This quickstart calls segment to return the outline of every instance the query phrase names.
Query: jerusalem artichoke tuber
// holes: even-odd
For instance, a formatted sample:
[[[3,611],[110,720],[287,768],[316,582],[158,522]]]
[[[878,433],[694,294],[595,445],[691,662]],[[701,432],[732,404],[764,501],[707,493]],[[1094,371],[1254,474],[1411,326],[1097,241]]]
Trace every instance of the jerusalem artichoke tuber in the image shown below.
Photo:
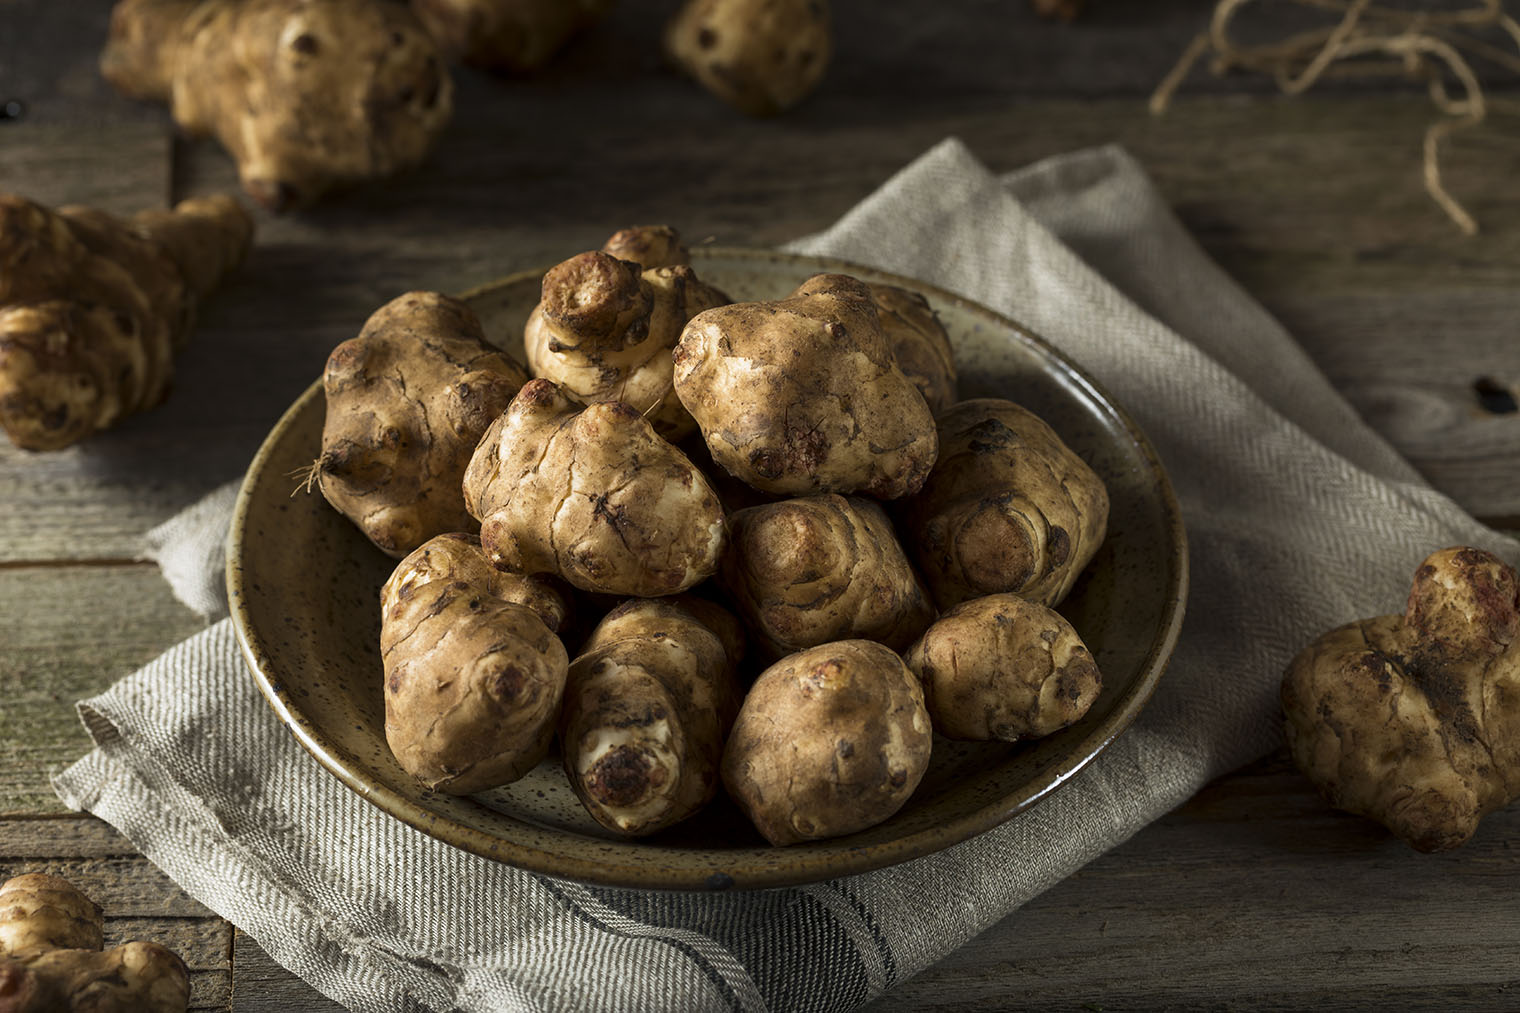
[[[253,224],[234,199],[221,197],[186,200],[171,211],[145,212],[128,221],[89,207],[64,207],[55,211],[14,195],[0,195],[0,423],[17,446],[30,450],[59,450],[112,425],[124,416],[155,406],[166,394],[172,374],[174,352],[183,345],[191,327],[196,301],[242,260],[251,242]]]
[[[774,115],[795,105],[812,92],[822,80],[831,55],[832,37],[827,0],[689,0],[666,26],[664,45],[669,58],[709,91],[741,112],[756,116]]]

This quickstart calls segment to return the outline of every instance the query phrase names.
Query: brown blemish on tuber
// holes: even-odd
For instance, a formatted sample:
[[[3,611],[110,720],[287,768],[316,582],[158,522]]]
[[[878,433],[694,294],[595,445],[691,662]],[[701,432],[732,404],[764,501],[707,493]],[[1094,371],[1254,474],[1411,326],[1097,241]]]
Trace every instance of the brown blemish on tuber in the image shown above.
[[[465,506],[461,483],[469,458],[484,431],[497,418],[528,377],[519,365],[486,343],[479,320],[464,302],[437,293],[412,291],[392,301],[373,313],[358,336],[338,345],[329,356],[323,378],[327,409],[317,474],[323,495],[376,545],[392,557],[402,557],[436,534],[474,529],[475,523]]]
[[[652,598],[684,591],[714,573],[727,536],[724,515],[716,494],[692,463],[628,405],[613,400],[583,407],[549,380],[530,380],[481,439],[463,479],[467,508],[481,523],[482,544],[497,566],[518,571],[555,573],[581,590]]]
[[[563,627],[567,605],[557,590],[540,578],[502,572],[490,564],[473,536],[453,533],[433,538],[401,561],[382,589],[381,602],[387,740],[400,766],[432,788],[457,795],[480,791],[519,779],[548,753],[563,696],[569,656],[555,631]]]
[[[675,599],[635,600],[616,607],[597,627],[570,668],[561,729],[565,770],[590,815],[607,828],[632,837],[648,835],[693,815],[715,795],[724,738],[736,712],[740,695],[734,671],[743,647],[736,620],[711,603]]]
[[[871,284],[869,288],[885,335],[900,369],[922,393],[932,412],[936,416],[951,406],[957,399],[957,376],[953,351],[948,335],[928,301],[922,294],[891,285]]]
[[[1332,630],[1305,647],[1290,663],[1281,686],[1287,744],[1297,765],[1335,807],[1375,819],[1419,851],[1434,852],[1458,847],[1473,835],[1482,816],[1520,797],[1520,621],[1515,570],[1490,553],[1468,546],[1434,552],[1417,569],[1405,613],[1363,620]]]
[[[939,458],[921,491],[903,506],[904,541],[914,547],[916,561],[939,607],[948,608],[967,599],[1009,591],[1052,608],[1064,598],[1105,537],[1109,501],[1103,481],[1044,421],[1012,402],[977,398],[954,406],[939,416]]]
[[[170,211],[149,211],[125,220],[92,208],[66,206],[55,211],[13,195],[0,195],[0,422],[15,445],[28,450],[60,450],[116,423],[123,417],[158,405],[169,389],[175,352],[182,347],[192,326],[196,302],[242,261],[250,244],[254,225],[235,200],[224,196],[185,201]]]
[[[933,618],[934,612],[923,585],[907,559],[881,506],[871,500],[828,495],[785,500],[738,511],[730,516],[730,544],[721,569],[721,582],[758,639],[774,658],[833,640],[873,639],[899,652],[913,642]]]
[[[756,116],[775,115],[799,103],[821,83],[831,55],[832,39],[828,5],[824,0],[689,0],[665,28],[664,47],[669,58],[709,91],[741,112]]]
[[[134,941],[104,951],[103,912],[92,900],[63,878],[35,872],[10,879],[0,886],[0,1012],[22,1013],[180,1013],[188,1007],[190,988],[187,967],[177,954],[157,943]]]
[[[937,438],[933,418],[922,395],[896,365],[866,284],[847,276],[826,274],[807,279],[790,297],[779,301],[730,304],[700,313],[687,324],[675,353],[675,389],[699,426],[715,461],[735,476],[762,491],[794,495],[859,492],[889,500],[917,491],[936,459]]]
[[[1090,709],[1101,689],[1101,675],[1091,654],[1070,624],[1055,611],[1012,594],[998,594],[966,601],[943,614],[904,655],[905,663],[921,680],[929,713],[937,731],[953,739],[1015,741],[1046,736],[1077,721]]]
[[[676,440],[693,431],[696,426],[672,388],[673,350],[687,321],[701,311],[730,302],[724,293],[702,282],[686,263],[663,263],[643,267],[640,261],[620,259],[607,251],[589,251],[552,267],[543,278],[541,296],[525,327],[524,342],[529,369],[534,376],[552,380],[584,402],[622,401],[646,416],[664,438]],[[647,227],[615,234],[608,244],[652,261],[685,256],[675,230]]]
[[[134,98],[168,102],[175,122],[190,135],[213,135],[234,157],[243,187],[261,205],[276,210],[307,204],[334,186],[391,175],[420,163],[447,123],[452,110],[452,86],[438,49],[403,4],[350,0],[121,0],[112,11],[110,36],[101,58],[101,72],[117,89]]]
[[[839,836],[865,829],[888,819],[908,800],[927,770],[932,742],[930,721],[918,680],[893,651],[872,641],[851,640],[821,645],[785,658],[763,671],[746,696],[725,748],[721,773],[726,788],[764,837],[775,845]]]

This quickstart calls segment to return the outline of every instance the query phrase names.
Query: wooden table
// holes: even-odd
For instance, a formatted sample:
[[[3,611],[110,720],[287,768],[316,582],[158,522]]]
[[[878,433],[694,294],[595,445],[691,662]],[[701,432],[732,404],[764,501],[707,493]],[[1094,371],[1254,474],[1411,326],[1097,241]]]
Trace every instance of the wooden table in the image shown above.
[[[239,472],[272,422],[375,306],[410,287],[455,290],[593,246],[620,224],[669,220],[694,239],[763,246],[822,228],[932,143],[954,133],[998,171],[1083,145],[1119,141],[1138,157],[1207,249],[1289,327],[1344,394],[1439,487],[1476,514],[1504,523],[1520,515],[1520,415],[1502,410],[1520,375],[1515,328],[1520,316],[1520,142],[1503,116],[1454,140],[1445,163],[1447,181],[1486,229],[1463,238],[1424,195],[1419,178],[1421,131],[1434,114],[1423,95],[1395,83],[1337,88],[1286,101],[1258,80],[1192,78],[1169,115],[1150,118],[1143,100],[1207,16],[1207,3],[1101,1],[1076,25],[1044,24],[1005,0],[892,5],[839,0],[839,52],[823,89],[803,107],[769,122],[741,118],[659,65],[653,4],[628,3],[538,79],[505,81],[461,73],[456,118],[432,162],[411,177],[340,196],[305,215],[261,219],[258,245],[245,271],[207,307],[167,404],[82,447],[43,457],[0,448],[0,878],[39,868],[70,876],[106,906],[110,938],[157,938],[189,960],[196,1010],[325,1010],[337,1008],[273,963],[255,944],[189,898],[103,822],[64,811],[47,779],[89,747],[71,708],[203,626],[140,555],[143,532]],[[1367,1007],[1378,1003],[1520,1009],[1520,806],[1491,816],[1471,844],[1446,856],[1418,856],[1370,823],[1330,811],[1279,754],[1228,777],[872,1006],[874,1010]],[[21,100],[25,114],[0,124],[0,189],[126,211],[235,185],[229,160],[213,144],[175,139],[164,111],[115,97],[94,72],[110,5],[102,0],[0,0],[0,101]],[[1513,75],[1494,94],[1514,96]]]

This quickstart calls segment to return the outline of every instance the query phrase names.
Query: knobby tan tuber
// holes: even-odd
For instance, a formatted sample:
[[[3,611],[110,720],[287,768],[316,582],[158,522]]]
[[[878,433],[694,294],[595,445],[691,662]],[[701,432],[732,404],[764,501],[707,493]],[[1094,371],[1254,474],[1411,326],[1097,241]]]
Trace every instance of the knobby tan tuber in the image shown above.
[[[243,187],[260,205],[277,210],[307,204],[334,186],[387,176],[420,163],[452,115],[452,84],[435,45],[405,5],[371,0],[121,0],[112,11],[110,35],[101,59],[101,72],[117,89],[134,98],[168,102],[175,122],[189,134],[214,136],[234,157]]]
[[[656,597],[685,591],[714,573],[727,537],[720,501],[704,477],[680,451],[657,435],[653,427],[629,406],[617,400],[582,406],[549,380],[535,379],[527,383],[482,438],[466,471],[463,487],[468,510],[481,522],[481,543],[496,566],[517,571],[554,573],[582,590],[637,597]]]
[[[359,335],[338,345],[329,356],[323,377],[326,406],[321,455],[313,470],[325,498],[389,556],[402,557],[436,534],[476,528],[465,505],[461,482],[470,457],[485,430],[501,414],[528,377],[519,365],[485,342],[481,324],[468,305],[442,294],[418,291],[398,297],[372,314]]]
[[[524,73],[536,70],[547,64],[575,34],[598,21],[614,6],[614,0],[410,0],[413,11],[447,56],[465,64],[503,73]]]
[[[677,230],[667,225],[646,225],[622,228],[611,236],[602,247],[602,252],[622,260],[634,262],[645,270],[652,268],[690,264],[690,254]]]
[[[560,735],[566,775],[588,811],[601,825],[627,836],[646,836],[691,816],[714,797],[724,741],[741,696],[734,671],[744,647],[740,625],[718,605],[692,599],[633,599],[619,606],[600,622],[570,667]]]
[[[173,357],[191,330],[196,303],[246,256],[254,225],[236,201],[226,196],[185,200],[170,211],[150,211],[125,220],[95,209],[73,206],[53,210],[14,195],[0,195],[0,423],[18,448],[41,451],[62,449],[114,424],[124,416],[153,407],[166,396],[173,370]]]
[[[867,640],[847,640],[815,647],[786,657],[761,673],[745,698],[723,753],[722,776],[727,790],[766,839],[778,846],[863,831],[889,818],[908,800],[927,770],[932,744],[931,725],[918,680],[891,649]]]
[[[541,300],[530,315],[523,335],[527,360],[532,375],[554,381],[583,402],[622,401],[647,417],[661,435],[674,441],[693,431],[696,426],[672,388],[673,350],[687,321],[701,311],[730,302],[722,292],[701,282],[688,264],[667,263],[649,267],[599,251],[589,251],[551,267],[542,281]],[[676,236],[661,249],[658,236],[650,234],[649,242],[631,251],[648,258],[668,260],[685,252]],[[620,234],[610,240],[625,248],[638,244],[636,237]]]
[[[710,92],[740,111],[753,116],[771,116],[794,106],[812,92],[822,80],[831,55],[832,37],[828,6],[825,0],[689,0],[666,26],[664,45],[670,59]]]
[[[135,940],[105,951],[102,909],[68,881],[50,874],[32,873],[15,877],[0,885],[0,1013],[181,1013],[188,1008],[190,986],[187,968],[179,956],[160,944]]]
[[[1046,736],[1079,720],[1091,708],[1101,689],[1101,676],[1092,655],[1070,624],[1055,611],[1012,594],[996,594],[966,601],[944,613],[904,655],[904,661],[922,682],[926,704],[936,731],[955,739],[1015,741]]]
[[[1457,546],[1432,553],[1417,569],[1404,614],[1367,619],[1332,630],[1305,647],[1290,663],[1281,686],[1287,744],[1298,766],[1335,807],[1375,819],[1420,852],[1449,850],[1469,840],[1484,815],[1520,797],[1520,617],[1515,570],[1487,551]]]
[[[402,560],[382,589],[382,652],[385,680],[386,738],[400,766],[432,788],[453,794],[468,794],[516,781],[546,756],[558,721],[569,659],[556,631],[564,625],[567,605],[557,590],[543,579],[499,571],[485,556],[473,536],[456,533],[435,537]]]
[[[851,639],[875,640],[899,652],[914,641],[935,617],[928,595],[897,540],[889,518],[879,504],[866,499],[828,494],[782,501],[740,510],[730,516],[730,544],[721,568],[721,582],[757,640],[775,657],[832,641]]]
[[[967,599],[1008,591],[1053,608],[1065,597],[1107,533],[1108,495],[1102,480],[1043,420],[1014,403],[993,398],[960,402],[938,417],[940,456],[921,491],[903,506],[904,542],[914,546],[916,561],[939,607],[945,609]]]
[[[866,284],[844,275],[821,274],[806,280],[789,298],[771,302],[736,303],[701,312],[687,324],[675,352],[674,387],[699,427],[716,463],[762,491],[793,495],[861,492],[880,499],[894,499],[919,490],[936,458],[937,438],[933,417],[921,393],[896,365]]]

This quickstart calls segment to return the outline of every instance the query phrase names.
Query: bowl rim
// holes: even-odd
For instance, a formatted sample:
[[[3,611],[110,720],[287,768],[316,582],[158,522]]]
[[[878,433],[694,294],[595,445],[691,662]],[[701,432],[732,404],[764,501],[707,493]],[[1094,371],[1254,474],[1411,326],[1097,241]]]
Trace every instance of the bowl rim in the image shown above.
[[[716,850],[709,868],[653,864],[647,859],[620,863],[603,851],[585,856],[561,853],[502,837],[427,808],[385,782],[362,774],[365,765],[305,713],[275,669],[270,649],[251,620],[242,562],[247,546],[243,537],[257,482],[281,446],[284,437],[323,396],[319,377],[285,410],[255,453],[238,492],[226,547],[226,586],[237,641],[256,685],[277,716],[303,748],[347,788],[392,817],[432,837],[482,857],[533,872],[600,886],[676,890],[763,889],[796,886],[867,872],[929,855],[995,828],[1050,795],[1096,758],[1144,710],[1169,662],[1181,630],[1189,583],[1188,545],[1179,502],[1157,452],[1133,418],[1087,372],[1054,345],[1014,319],[939,286],[842,259],[759,248],[709,245],[692,248],[693,260],[753,261],[760,259],[796,266],[800,272],[853,274],[873,283],[895,284],[925,294],[935,305],[950,304],[1014,333],[1056,363],[1089,403],[1119,425],[1148,467],[1169,538],[1162,618],[1130,684],[1109,713],[1066,753],[1068,762],[1053,763],[993,802],[956,817],[890,840],[854,845],[845,837],[788,846]],[[542,277],[546,268],[520,271],[462,291],[456,297],[467,303]],[[623,845],[656,857],[662,849],[688,856],[693,849],[663,849],[640,841],[612,842],[596,839],[600,845]]]

